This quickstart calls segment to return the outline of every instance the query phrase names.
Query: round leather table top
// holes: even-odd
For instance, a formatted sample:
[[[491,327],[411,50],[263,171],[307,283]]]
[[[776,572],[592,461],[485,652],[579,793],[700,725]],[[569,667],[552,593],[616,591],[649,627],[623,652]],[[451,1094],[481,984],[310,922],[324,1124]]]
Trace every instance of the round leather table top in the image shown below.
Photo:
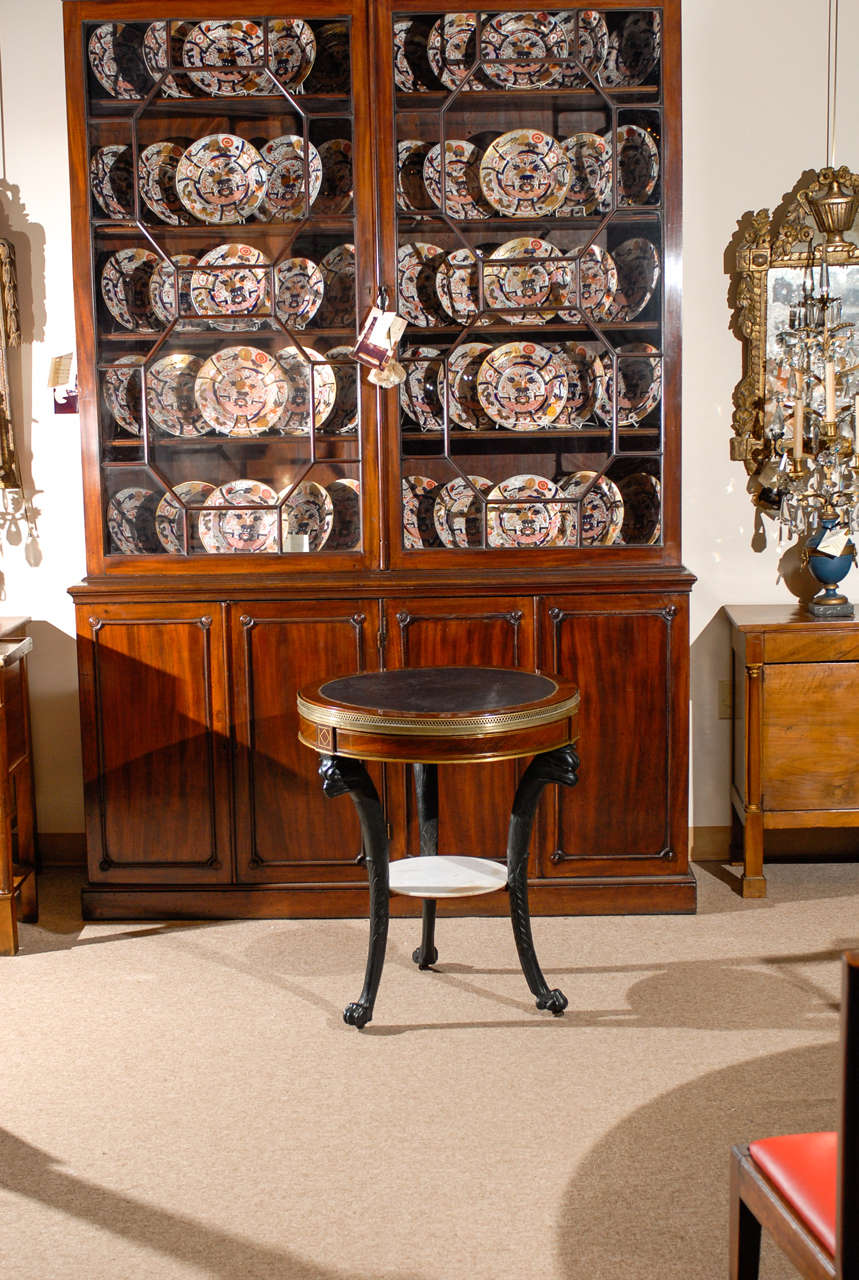
[[[557,691],[558,685],[549,677],[518,670],[462,667],[418,668],[358,674],[327,681],[319,687],[319,697],[334,702],[379,713],[468,714],[509,709],[514,706],[542,701]]]

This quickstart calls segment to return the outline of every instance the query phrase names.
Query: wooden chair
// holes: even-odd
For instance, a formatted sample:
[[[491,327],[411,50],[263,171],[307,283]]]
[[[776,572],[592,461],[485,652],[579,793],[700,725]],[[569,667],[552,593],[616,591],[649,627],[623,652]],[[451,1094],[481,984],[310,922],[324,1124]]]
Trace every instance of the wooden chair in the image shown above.
[[[842,1070],[840,1125],[839,1132],[788,1135],[758,1140],[732,1149],[731,1170],[730,1276],[732,1280],[757,1280],[759,1266],[761,1231],[763,1226],[803,1277],[813,1280],[859,1280],[859,951],[844,955],[841,1024]]]

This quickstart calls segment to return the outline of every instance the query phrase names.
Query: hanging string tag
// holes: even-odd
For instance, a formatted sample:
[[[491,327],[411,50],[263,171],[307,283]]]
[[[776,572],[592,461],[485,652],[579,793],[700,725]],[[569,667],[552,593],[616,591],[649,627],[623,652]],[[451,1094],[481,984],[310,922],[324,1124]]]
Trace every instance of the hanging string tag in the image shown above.
[[[370,368],[369,380],[377,385],[388,387],[396,385],[405,379],[405,370],[394,358],[396,347],[406,327],[406,320],[393,311],[388,310],[388,292],[383,286],[379,291],[376,305],[371,308],[363,323],[352,353],[356,361]]]

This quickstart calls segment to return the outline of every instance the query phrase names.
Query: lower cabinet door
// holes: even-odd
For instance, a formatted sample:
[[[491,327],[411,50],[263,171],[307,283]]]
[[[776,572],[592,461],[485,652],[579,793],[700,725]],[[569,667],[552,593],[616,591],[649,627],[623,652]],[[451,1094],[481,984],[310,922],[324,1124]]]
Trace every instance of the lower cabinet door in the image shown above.
[[[385,663],[389,667],[465,665],[534,668],[533,597],[505,597],[491,598],[390,600],[385,602]],[[439,765],[439,852],[501,858],[505,854],[508,818],[519,774],[519,762],[507,760],[489,764]],[[389,766],[390,815],[393,828],[392,855],[419,854],[419,836],[411,768]]]
[[[223,620],[220,605],[193,603],[144,605],[114,603],[78,608],[78,646],[90,882],[138,884],[218,883],[231,879],[229,720],[227,707]]]
[[[539,873],[547,877],[665,875],[688,870],[688,603],[685,596],[593,597],[575,597],[540,601],[542,670],[556,672],[576,682],[580,691],[579,781],[573,789],[553,788],[544,809],[550,827]]]
[[[362,850],[360,828],[350,797],[326,798],[318,775],[319,754],[299,742],[295,695],[302,686],[327,678],[377,667],[378,608],[375,601],[351,601],[259,602],[231,606],[230,619],[236,749],[235,764],[237,860],[239,881],[319,885],[358,882],[366,887],[366,874],[358,862]],[[384,800],[381,768],[373,766],[369,769]]]

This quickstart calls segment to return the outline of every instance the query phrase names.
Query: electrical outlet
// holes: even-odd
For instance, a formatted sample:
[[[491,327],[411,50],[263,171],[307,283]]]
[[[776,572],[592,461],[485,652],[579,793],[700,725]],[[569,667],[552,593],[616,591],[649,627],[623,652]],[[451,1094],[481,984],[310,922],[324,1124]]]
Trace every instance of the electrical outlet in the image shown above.
[[[719,719],[732,719],[733,714],[732,685],[731,681],[726,680],[718,682],[718,711]]]

